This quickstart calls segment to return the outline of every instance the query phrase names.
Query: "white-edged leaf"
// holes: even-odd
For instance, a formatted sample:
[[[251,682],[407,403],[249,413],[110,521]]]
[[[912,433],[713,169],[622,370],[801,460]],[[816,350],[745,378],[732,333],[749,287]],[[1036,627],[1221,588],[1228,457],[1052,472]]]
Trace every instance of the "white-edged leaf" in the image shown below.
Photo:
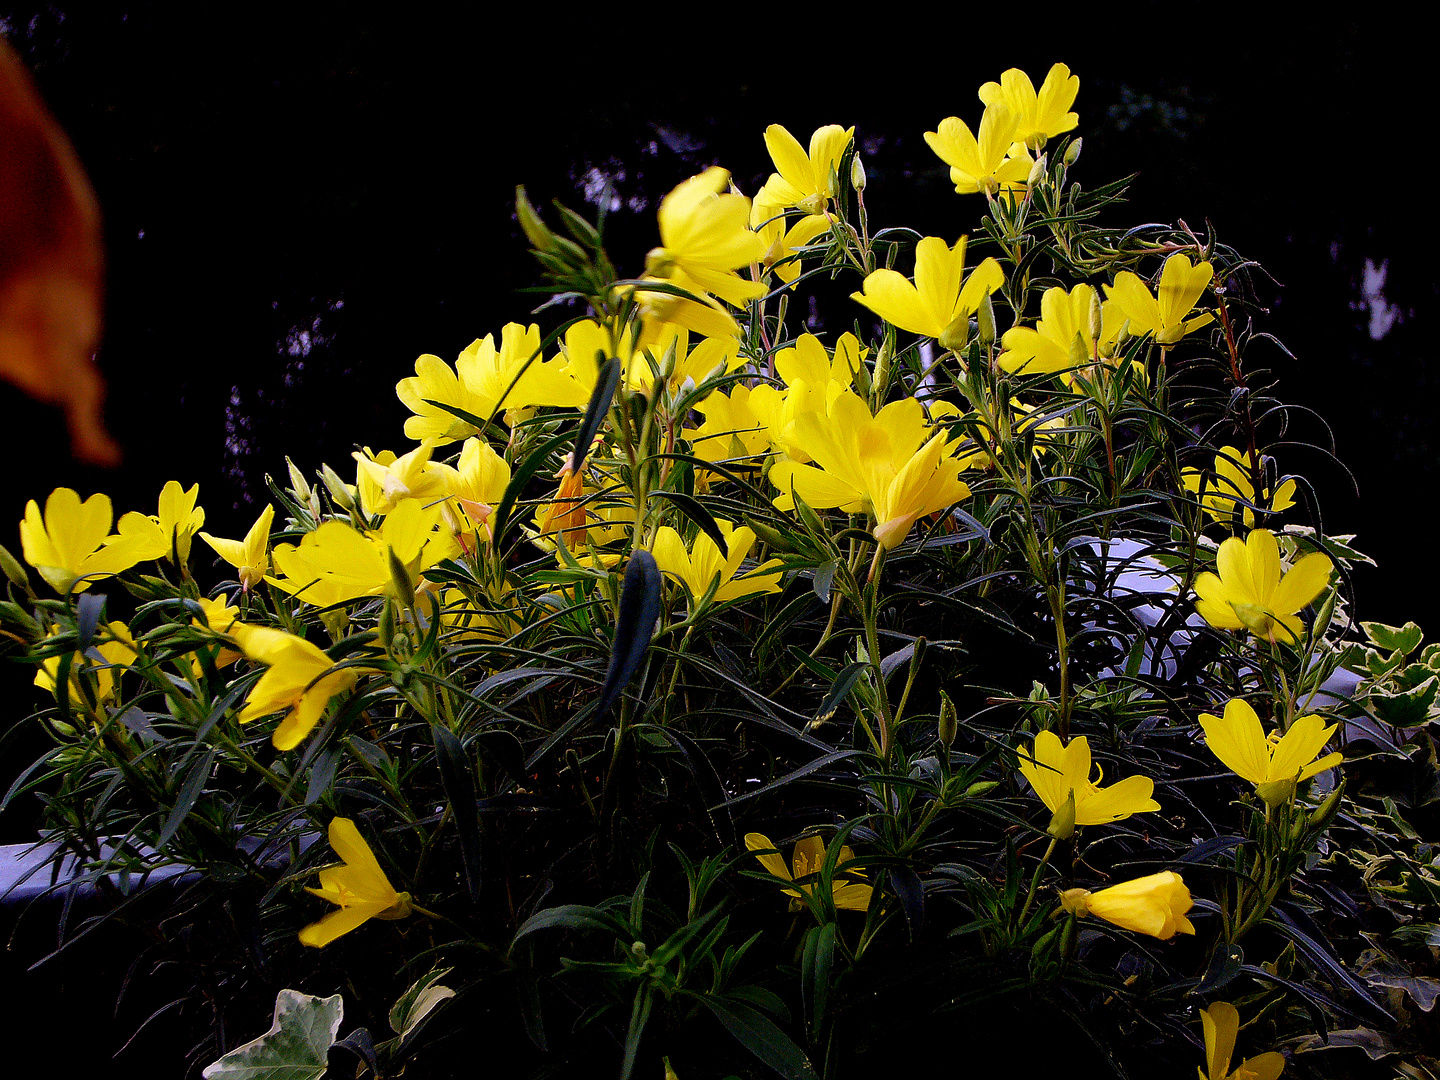
[[[343,1015],[343,1003],[341,994],[320,998],[283,988],[277,995],[272,1026],[268,1032],[228,1053],[204,1069],[203,1080],[319,1080],[326,1072],[328,1049],[335,1040]]]
[[[455,996],[455,991],[445,986],[437,985],[438,981],[450,972],[451,968],[434,969],[409,987],[390,1010],[389,1019],[392,1028],[402,1040],[407,1036],[441,1003]]]

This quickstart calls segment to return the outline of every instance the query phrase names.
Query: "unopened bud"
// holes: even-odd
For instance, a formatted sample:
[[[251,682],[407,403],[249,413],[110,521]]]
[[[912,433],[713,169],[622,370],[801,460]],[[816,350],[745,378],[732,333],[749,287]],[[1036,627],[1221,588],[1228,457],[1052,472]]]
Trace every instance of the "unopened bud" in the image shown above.
[[[850,177],[852,188],[858,193],[863,192],[867,183],[866,172],[860,155],[858,152],[853,155],[851,164]]]
[[[1309,817],[1308,827],[1317,831],[1325,829],[1338,813],[1346,784],[1343,778],[1340,783]]]
[[[1073,836],[1076,824],[1077,813],[1074,792],[1072,788],[1065,803],[1055,810],[1046,833],[1054,838],[1060,840],[1068,840]]]
[[[963,350],[970,337],[969,314],[963,312],[946,327],[938,339],[939,344],[945,349],[957,353]]]
[[[319,475],[335,503],[348,512],[353,511],[356,506],[354,490],[342,480],[329,465],[323,465]]]
[[[516,205],[517,217],[524,233],[534,248],[541,252],[552,252],[557,246],[556,237],[544,224],[528,198],[522,185],[516,189]]]
[[[21,564],[5,546],[0,545],[0,568],[11,582],[18,586],[28,589],[29,584],[28,574]]]
[[[964,798],[978,798],[983,796],[999,786],[1000,781],[978,781],[970,785],[966,790],[964,794]]]
[[[977,311],[978,333],[979,344],[984,348],[988,348],[993,345],[997,337],[995,315],[992,295],[987,292],[982,297],[980,305]]]
[[[310,500],[311,488],[300,469],[295,465],[288,455],[285,459],[288,471],[292,489],[300,501],[308,504]]]
[[[1034,163],[1027,178],[1027,185],[1033,186],[1039,183],[1046,175],[1047,159],[1047,155],[1041,154]]]
[[[947,694],[942,689],[940,692],[941,704],[938,723],[938,738],[942,745],[948,753],[958,733],[958,718],[957,709]]]
[[[1089,316],[1090,330],[1090,336],[1094,341],[1099,342],[1102,336],[1103,324],[1103,312],[1099,290],[1092,290]]]
[[[1066,147],[1063,159],[1064,165],[1067,167],[1073,166],[1078,160],[1080,156],[1083,142],[1083,138],[1077,138]]]
[[[407,567],[395,552],[393,547],[387,547],[387,555],[391,580],[395,590],[394,595],[408,607],[413,609],[415,602],[414,583]]]

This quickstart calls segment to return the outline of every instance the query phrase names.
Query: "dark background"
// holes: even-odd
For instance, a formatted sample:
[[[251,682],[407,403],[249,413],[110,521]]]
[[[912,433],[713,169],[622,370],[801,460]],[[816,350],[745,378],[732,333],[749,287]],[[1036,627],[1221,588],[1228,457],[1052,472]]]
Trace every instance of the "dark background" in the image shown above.
[[[109,265],[108,328],[99,358],[109,385],[107,422],[127,453],[119,471],[83,468],[68,461],[58,414],[0,389],[12,481],[5,486],[0,520],[19,521],[26,501],[61,485],[111,494],[117,510],[152,510],[164,481],[199,482],[211,532],[240,537],[265,501],[264,474],[284,477],[286,454],[311,475],[323,460],[348,477],[355,445],[407,450],[394,386],[423,351],[451,360],[469,341],[526,316],[538,299],[516,292],[538,280],[513,217],[513,187],[524,182],[538,206],[557,196],[590,212],[603,176],[617,185],[609,247],[621,270],[636,272],[655,238],[654,209],[661,194],[705,165],[722,162],[751,193],[770,170],[761,132],[778,120],[804,141],[821,122],[853,123],[868,170],[872,227],[905,223],[948,238],[977,229],[982,201],[955,196],[921,134],[950,113],[978,121],[977,85],[1019,65],[1038,80],[1061,59],[1080,76],[1081,181],[1090,186],[1139,171],[1120,225],[1182,218],[1260,261],[1274,278],[1265,325],[1292,351],[1255,350],[1279,374],[1281,398],[1316,410],[1360,485],[1315,452],[1282,450],[1280,470],[1305,474],[1319,491],[1327,531],[1354,532],[1381,567],[1358,578],[1361,616],[1425,624],[1439,589],[1416,552],[1435,480],[1433,186],[1422,80],[1433,61],[1401,26],[1381,34],[1360,22],[1270,31],[1160,7],[1052,26],[1035,13],[941,25],[876,17],[853,27],[746,19],[737,12],[638,10],[602,23],[535,6],[532,17],[441,19],[418,7],[367,20],[342,4],[207,11],[175,3],[0,5],[0,26],[26,61],[89,171],[105,214]],[[1291,436],[1324,444],[1324,424],[1300,415]],[[0,541],[19,550],[13,526]]]
[[[655,239],[654,206],[674,183],[718,161],[751,193],[770,171],[761,132],[779,121],[803,140],[820,123],[854,124],[869,173],[872,224],[907,224],[947,238],[976,230],[982,202],[955,196],[921,135],[948,114],[978,121],[977,86],[1018,65],[1038,79],[1058,60],[1080,75],[1081,180],[1087,187],[1139,171],[1122,224],[1185,219],[1262,262],[1274,279],[1267,325],[1295,356],[1269,350],[1283,397],[1326,419],[1360,489],[1318,454],[1285,451],[1280,468],[1308,475],[1320,493],[1328,531],[1352,532],[1381,565],[1356,579],[1362,617],[1429,623],[1440,586],[1427,568],[1435,468],[1433,231],[1428,36],[1399,24],[1380,30],[1363,21],[1270,28],[1256,22],[1258,6],[1068,8],[1061,22],[1019,5],[987,19],[958,6],[947,22],[898,21],[879,9],[844,27],[823,4],[752,14],[740,8],[624,5],[605,24],[539,5],[500,18],[442,19],[416,4],[367,20],[345,5],[215,7],[175,3],[3,4],[0,27],[25,60],[88,169],[105,213],[109,270],[108,328],[99,359],[109,384],[108,423],[127,453],[119,471],[83,468],[68,461],[60,415],[0,386],[6,472],[0,521],[19,522],[26,502],[61,484],[111,494],[118,510],[152,510],[164,481],[199,482],[211,532],[240,537],[265,501],[264,474],[284,475],[286,453],[310,474],[324,460],[348,477],[354,445],[407,449],[395,387],[422,351],[450,360],[473,339],[525,318],[536,299],[516,294],[537,279],[513,216],[513,187],[524,182],[538,206],[557,196],[578,207],[607,175],[619,192],[609,237],[617,266],[634,273]],[[142,1017],[108,1021],[124,963],[109,971],[84,958],[25,977],[36,1004],[20,1025],[40,1037],[65,1014],[94,1017],[92,1044],[64,1052],[99,1061]],[[11,978],[49,947],[32,931],[7,936]],[[4,676],[15,722],[34,707],[27,672]],[[33,807],[5,814],[6,840],[23,840],[33,827]],[[5,742],[7,777],[31,757],[23,737]],[[1295,437],[1325,442],[1322,423],[1298,419]],[[19,552],[15,526],[2,526],[0,541]]]

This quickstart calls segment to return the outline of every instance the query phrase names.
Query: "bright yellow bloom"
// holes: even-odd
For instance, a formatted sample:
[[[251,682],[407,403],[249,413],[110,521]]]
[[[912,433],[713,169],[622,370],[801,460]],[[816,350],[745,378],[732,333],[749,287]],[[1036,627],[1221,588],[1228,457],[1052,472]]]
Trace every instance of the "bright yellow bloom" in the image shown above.
[[[401,380],[396,387],[397,396],[414,414],[405,424],[405,436],[433,447],[479,434],[476,426],[439,406],[448,404],[483,421],[502,406],[509,423],[521,409],[539,406],[584,407],[590,392],[567,373],[565,364],[557,360],[544,361],[539,355],[542,339],[537,325],[508,324],[502,328],[500,348],[496,348],[493,334],[473,342],[459,356],[453,370],[436,356],[426,354],[416,359],[416,376]]]
[[[457,467],[437,462],[436,467],[443,479],[449,497],[442,505],[445,524],[469,554],[473,554],[475,549],[473,537],[482,533],[487,542],[494,539],[489,519],[511,481],[511,467],[484,439],[470,438],[464,443]]]
[[[755,543],[756,535],[748,526],[734,527],[731,522],[717,519],[717,524],[727,540],[727,551],[723,556],[712,538],[699,531],[689,552],[675,529],[663,525],[657,532],[652,551],[658,568],[680,580],[695,600],[701,599],[718,577],[718,585],[712,599],[715,604],[757,593],[781,592],[780,571],[771,569],[782,565],[779,559],[771,559],[740,577],[735,576]]]
[[[1193,905],[1191,894],[1178,873],[1166,871],[1118,884],[1095,892],[1079,888],[1062,891],[1060,899],[1062,908],[1079,916],[1094,915],[1122,928],[1167,940],[1179,932],[1193,935],[1196,931],[1186,914]]]
[[[1238,776],[1254,784],[1258,795],[1272,808],[1289,800],[1297,783],[1339,765],[1344,757],[1338,751],[1315,760],[1336,729],[1335,725],[1325,726],[1320,716],[1308,715],[1297,718],[1283,736],[1277,731],[1267,738],[1258,715],[1244,699],[1232,698],[1226,704],[1222,718],[1203,712],[1199,719],[1208,747],[1223,764]]]
[[[978,138],[963,121],[953,116],[941,121],[936,132],[926,132],[924,136],[928,146],[950,167],[950,177],[958,194],[984,193],[992,196],[1002,191],[1013,196],[1024,190],[1034,161],[1027,151],[1020,133],[1021,115],[998,103],[986,107],[979,127]]]
[[[103,627],[109,634],[85,651],[73,653],[69,676],[69,693],[72,704],[85,702],[80,676],[83,671],[95,675],[96,703],[102,706],[113,700],[119,671],[134,664],[137,657],[136,643],[125,623],[116,620]],[[42,661],[33,681],[34,685],[51,692],[55,691],[61,658],[57,656]]]
[[[787,284],[795,282],[801,271],[799,255],[804,248],[831,229],[832,219],[828,213],[806,214],[789,224],[784,215],[785,206],[775,198],[768,183],[757,193],[751,209],[751,226],[765,243],[765,251],[759,262],[766,268],[773,268],[777,277]]]
[[[1150,778],[1142,775],[1130,776],[1104,789],[1091,780],[1091,756],[1087,738],[1079,735],[1065,747],[1054,732],[1044,731],[1037,734],[1030,756],[1020,752],[1019,770],[1052,814],[1052,836],[1055,824],[1067,824],[1065,839],[1074,826],[1097,825],[1121,820],[1135,813],[1160,810],[1160,805],[1152,798],[1154,785]]]
[[[273,584],[312,605],[325,607],[365,596],[397,595],[389,554],[392,550],[409,575],[412,589],[423,571],[460,550],[452,535],[436,530],[442,514],[440,505],[426,507],[414,500],[406,500],[386,517],[377,531],[360,533],[344,520],[328,520],[302,538],[299,545],[281,544],[273,552],[276,571],[284,577],[267,579]]]
[[[1004,72],[999,83],[987,82],[979,88],[979,99],[988,107],[999,103],[1019,119],[1013,138],[1035,148],[1042,147],[1047,139],[1074,129],[1078,124],[1078,116],[1070,110],[1078,93],[1079,81],[1065,64],[1054,64],[1048,73],[1038,93],[1028,75],[1019,69],[1010,69]]]
[[[215,537],[202,531],[199,535],[223,560],[238,569],[240,585],[247,592],[265,578],[269,568],[268,547],[270,530],[274,515],[274,505],[267,505],[248,531],[244,540],[239,541]]]
[[[770,445],[765,422],[758,417],[753,403],[761,387],[751,389],[739,383],[732,385],[729,395],[718,390],[694,407],[705,419],[700,428],[687,428],[682,431],[683,437],[690,442],[695,456],[709,462],[722,463],[733,462],[732,468],[746,468],[745,459],[759,458],[766,454]]]
[[[698,386],[711,376],[736,370],[744,364],[738,339],[731,337],[703,337],[691,347],[691,336],[688,330],[676,324],[662,324],[653,342],[646,345],[648,356],[638,355],[631,361],[627,382],[631,388],[649,395],[656,378],[651,365],[652,359],[665,377],[664,382],[668,393],[679,394],[689,387]]]
[[[171,480],[165,485],[160,496],[157,516],[147,516],[137,512],[126,513],[118,522],[117,530],[120,535],[133,543],[142,560],[166,558],[171,560],[177,552],[181,565],[187,561],[194,533],[204,524],[205,511],[197,506],[198,483],[185,492],[178,482]]]
[[[272,736],[273,746],[283,751],[295,748],[315,727],[331,698],[348,690],[356,684],[358,677],[354,668],[337,670],[329,657],[318,647],[302,638],[279,630],[236,623],[228,631],[248,659],[267,666],[267,670],[249,692],[246,705],[237,718],[243,724],[279,712],[285,714]]]
[[[429,502],[442,497],[446,491],[446,476],[441,468],[430,460],[433,448],[431,444],[422,445],[398,458],[391,450],[373,456],[367,451],[356,451],[351,454],[357,463],[357,491],[362,511],[368,516],[391,513],[404,500]]]
[[[1329,557],[1319,552],[1303,556],[1283,576],[1278,545],[1272,532],[1255,528],[1245,542],[1233,536],[1221,543],[1216,560],[1217,573],[1201,573],[1195,581],[1196,611],[1216,629],[1247,629],[1255,636],[1274,642],[1292,644],[1304,628],[1296,613],[1314,600],[1328,586],[1333,566]]]
[[[1231,1073],[1230,1066],[1239,1027],[1238,1011],[1229,1003],[1217,1002],[1201,1012],[1206,1052],[1206,1067],[1202,1070],[1197,1067],[1200,1080],[1277,1080],[1283,1071],[1285,1063],[1284,1054],[1272,1051],[1245,1060]]]
[[[1053,373],[1092,364],[1098,355],[1103,337],[1102,326],[1096,325],[1097,295],[1091,285],[1079,284],[1067,293],[1061,286],[1047,289],[1041,299],[1041,316],[1035,327],[1019,326],[1007,330],[1002,337],[1003,351],[997,360],[1006,372]]]
[[[239,609],[229,605],[223,595],[214,599],[202,597],[196,601],[203,613],[203,618],[192,618],[191,625],[218,635],[227,635],[239,620]],[[216,655],[214,665],[217,669],[231,665],[241,657],[241,653],[222,644]],[[203,677],[204,667],[193,655],[190,659],[190,666],[196,680]]]
[[[35,500],[28,501],[20,531],[24,558],[59,593],[87,590],[94,579],[118,574],[147,557],[133,539],[110,534],[113,512],[109,497],[98,492],[82,503],[77,493],[70,488],[56,488],[47,499],[43,517]]]
[[[749,228],[750,201],[741,195],[725,192],[731,178],[727,170],[714,166],[681,183],[662,200],[658,213],[661,246],[651,249],[646,258],[646,278],[670,283],[707,300],[710,293],[738,307],[768,291],[763,283],[744,280],[734,271],[762,260],[767,244]],[[737,328],[732,317],[712,301],[700,304],[660,292],[640,291],[643,315],[664,322],[675,322],[709,336],[735,336]]]
[[[1182,469],[1182,482],[1185,489],[1198,496],[1205,511],[1216,521],[1234,529],[1237,509],[1246,528],[1254,528],[1255,512],[1244,503],[1266,507],[1272,512],[1279,512],[1294,505],[1295,480],[1291,479],[1281,483],[1272,497],[1268,488],[1263,488],[1257,500],[1246,452],[1231,446],[1223,446],[1214,458],[1214,477],[1205,475],[1199,468]]]
[[[777,509],[794,510],[794,494],[813,507],[869,513],[874,521],[873,535],[887,551],[903,541],[918,518],[946,509],[970,495],[969,487],[958,479],[959,466],[944,432],[932,435],[919,402],[910,397],[888,404],[873,418],[863,400],[848,391],[836,399],[827,418],[811,412],[797,416],[793,428],[795,439],[816,464],[812,466],[784,460],[773,465],[769,478],[782,493],[773,500]]]
[[[381,868],[372,851],[350,819],[337,817],[330,822],[328,837],[331,847],[343,861],[342,865],[319,871],[320,888],[307,887],[307,891],[337,905],[340,909],[299,931],[301,944],[322,948],[372,918],[391,919],[404,918],[411,913],[411,894],[396,892]]]
[[[793,345],[776,353],[773,359],[775,371],[787,386],[783,391],[767,383],[756,386],[750,394],[750,408],[767,430],[772,444],[797,461],[809,463],[810,457],[792,436],[794,420],[803,413],[812,412],[827,417],[831,406],[838,397],[850,391],[863,360],[864,352],[854,335],[847,332],[837,340],[833,358],[814,334],[802,334]]]
[[[868,274],[862,286],[862,292],[852,293],[851,297],[897,327],[937,339],[946,338],[940,343],[947,348],[958,347],[968,334],[968,318],[978,309],[985,295],[994,293],[1004,282],[1004,274],[995,258],[986,258],[965,280],[964,275],[966,238],[962,236],[951,248],[939,237],[926,237],[917,244],[914,285],[896,270],[880,269]]]
[[[1193,266],[1183,252],[1176,252],[1167,259],[1161,274],[1157,298],[1138,276],[1126,270],[1118,274],[1113,286],[1104,286],[1107,297],[1117,305],[1129,323],[1129,332],[1136,336],[1152,334],[1159,345],[1173,345],[1187,334],[1213,321],[1214,316],[1208,312],[1191,319],[1186,318],[1198,302],[1213,276],[1213,266],[1206,261]]]
[[[770,177],[766,185],[772,198],[780,207],[796,207],[809,215],[823,215],[828,201],[836,196],[836,172],[846,149],[853,138],[854,128],[843,128],[838,125],[827,125],[817,129],[811,136],[808,153],[787,129],[777,123],[767,127],[764,136],[767,148],[778,172]]]
[[[806,905],[803,897],[814,896],[814,882],[802,882],[808,876],[818,874],[824,862],[827,847],[818,835],[808,835],[798,841],[792,853],[793,874],[768,837],[756,831],[745,835],[746,848],[754,853],[764,868],[777,878],[797,884],[795,888],[783,887],[783,892],[791,898],[790,911],[802,911]],[[867,884],[845,880],[838,876],[832,880],[832,897],[836,909],[863,911],[868,910],[873,888]],[[842,845],[835,866],[837,875],[855,858],[849,845]],[[849,877],[862,877],[858,871],[849,871]]]

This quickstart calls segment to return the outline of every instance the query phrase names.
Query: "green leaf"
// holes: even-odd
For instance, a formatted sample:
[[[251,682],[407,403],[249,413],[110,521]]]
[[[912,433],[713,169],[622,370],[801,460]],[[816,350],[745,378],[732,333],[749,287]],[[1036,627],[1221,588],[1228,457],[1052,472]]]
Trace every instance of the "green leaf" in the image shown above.
[[[1362,622],[1361,626],[1372,643],[1381,649],[1407,655],[1419,647],[1423,638],[1422,630],[1415,622],[1407,622],[1401,629],[1378,622]]]
[[[204,1080],[318,1080],[326,1073],[328,1049],[335,1040],[344,1013],[341,994],[320,998],[283,988],[277,996],[272,1026],[267,1033],[237,1048],[206,1067],[203,1072]]]
[[[817,1074],[803,1050],[760,1011],[731,998],[713,994],[698,994],[698,998],[736,1039],[762,1062],[789,1080],[816,1080]]]
[[[605,418],[621,378],[621,365],[619,359],[612,357],[607,359],[600,353],[597,357],[600,366],[593,392],[576,435],[576,441],[569,460],[572,473],[579,473],[590,451],[591,444]]]
[[[1372,694],[1371,704],[1378,716],[1389,725],[1402,728],[1420,726],[1426,722],[1429,710],[1440,687],[1440,676],[1432,675],[1418,686],[1408,692],[1393,694]]]
[[[455,735],[441,724],[433,724],[432,733],[442,784],[452,812],[460,843],[462,861],[469,893],[472,903],[479,901],[482,868],[479,824],[473,766],[463,745]]]
[[[409,987],[396,1002],[389,1014],[390,1025],[400,1038],[404,1039],[415,1030],[424,1019],[445,1001],[455,996],[455,991],[438,983],[452,968],[438,968],[431,971]]]
[[[833,922],[810,929],[805,938],[802,965],[802,998],[808,1037],[813,1046],[822,1031],[829,995],[835,948],[836,926]]]
[[[839,560],[830,560],[815,569],[812,581],[812,589],[821,602],[827,605],[830,601],[830,596],[833,579],[839,564]]]
[[[596,717],[603,717],[618,699],[639,668],[647,650],[661,610],[663,584],[660,572],[650,552],[640,548],[632,554],[625,573],[619,603],[611,657],[595,711]]]
[[[714,518],[697,499],[680,492],[663,490],[650,491],[650,497],[667,499],[674,505],[714,542],[722,556],[728,555],[728,543]]]

